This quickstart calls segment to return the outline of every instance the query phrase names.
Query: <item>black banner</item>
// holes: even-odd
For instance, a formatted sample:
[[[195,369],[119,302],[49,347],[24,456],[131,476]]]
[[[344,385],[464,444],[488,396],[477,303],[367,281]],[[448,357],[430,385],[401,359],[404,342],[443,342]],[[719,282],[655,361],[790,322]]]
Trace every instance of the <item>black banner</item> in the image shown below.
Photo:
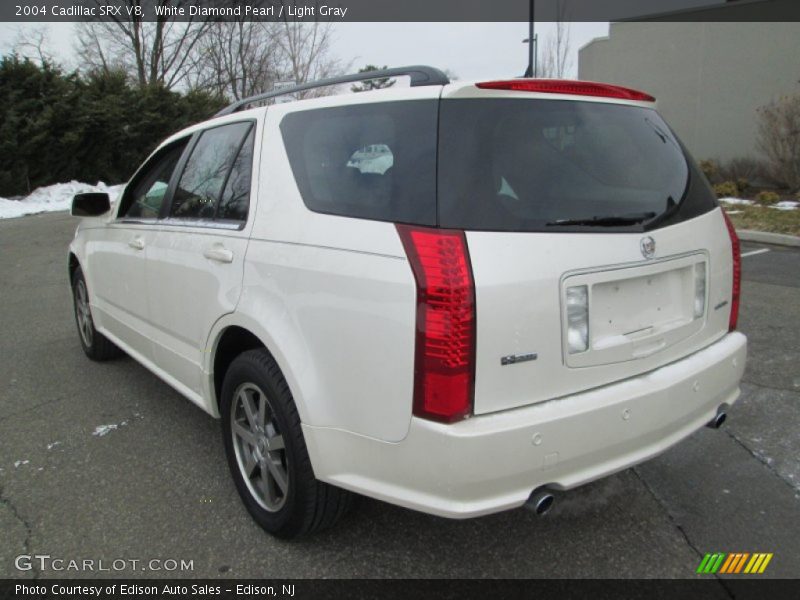
[[[4,0],[0,5],[0,21],[17,22],[43,22],[136,19],[146,21],[165,20],[280,21],[389,22],[526,22],[530,19],[531,0]],[[698,21],[800,21],[800,3],[792,0],[534,0],[534,13],[536,22],[559,21],[601,21],[638,20]]]
[[[452,580],[146,580],[77,579],[67,580],[0,580],[0,598],[19,599],[94,599],[129,598],[133,600],[151,600],[173,598],[195,598],[227,600],[266,600],[272,598],[299,600],[323,598],[371,599],[375,598],[424,600],[437,599],[501,598],[505,600],[543,598],[562,600],[572,598],[653,600],[657,599],[706,600],[735,598],[739,600],[778,600],[799,597],[800,580],[774,580],[754,578],[725,579],[698,575],[698,579],[682,580]]]

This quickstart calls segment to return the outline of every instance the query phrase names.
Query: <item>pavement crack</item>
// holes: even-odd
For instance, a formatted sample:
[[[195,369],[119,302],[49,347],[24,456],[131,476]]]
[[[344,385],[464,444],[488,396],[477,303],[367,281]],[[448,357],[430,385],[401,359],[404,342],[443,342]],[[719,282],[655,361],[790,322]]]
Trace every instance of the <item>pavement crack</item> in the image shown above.
[[[744,441],[739,438],[728,427],[723,427],[722,430],[727,435],[754,458],[763,465],[774,475],[780,480],[791,488],[793,493],[796,494],[800,489],[800,484],[797,484],[785,477],[776,469],[772,465],[766,457],[750,448]]]
[[[0,416],[0,422],[6,421],[19,416],[28,415],[32,412],[42,407],[61,402],[66,399],[63,397],[59,397],[35,405],[26,407],[24,410],[9,414],[9,415]]]
[[[670,523],[679,533],[688,547],[697,555],[698,561],[702,559],[705,554],[698,549],[692,541],[683,526],[677,520],[670,510],[667,504],[650,485],[642,475],[636,466],[631,469],[647,491],[660,507],[667,517]],[[714,577],[729,597],[734,600],[735,596],[724,580],[720,578],[716,573]]]
[[[0,505],[7,507],[12,516],[24,527],[26,533],[23,542],[23,547],[26,554],[31,555],[31,542],[33,531],[29,522],[20,514],[15,505],[9,498],[3,495],[4,489],[0,487]],[[40,574],[39,571],[34,562],[31,562],[31,570],[33,571],[34,575],[33,579],[38,579]]]

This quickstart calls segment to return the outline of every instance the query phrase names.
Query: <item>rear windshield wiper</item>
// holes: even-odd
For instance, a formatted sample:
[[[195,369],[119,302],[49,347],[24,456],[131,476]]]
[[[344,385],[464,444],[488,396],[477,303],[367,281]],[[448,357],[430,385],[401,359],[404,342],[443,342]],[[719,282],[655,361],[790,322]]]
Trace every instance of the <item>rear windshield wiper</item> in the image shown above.
[[[546,226],[587,226],[610,227],[618,226],[633,225],[641,223],[656,216],[655,212],[643,212],[620,215],[594,216],[589,218],[575,219],[562,219],[546,223]]]

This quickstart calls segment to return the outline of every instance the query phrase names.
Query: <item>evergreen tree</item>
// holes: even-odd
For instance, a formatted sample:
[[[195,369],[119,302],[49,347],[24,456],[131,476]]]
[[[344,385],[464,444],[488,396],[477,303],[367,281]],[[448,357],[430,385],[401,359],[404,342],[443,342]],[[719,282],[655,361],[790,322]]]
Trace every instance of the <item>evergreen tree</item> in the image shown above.
[[[396,82],[396,80],[391,78],[386,77],[372,80],[368,80],[350,87],[353,92],[361,92],[392,87]],[[365,73],[378,70],[387,69],[387,66],[379,67],[370,64],[358,70],[359,73]]]

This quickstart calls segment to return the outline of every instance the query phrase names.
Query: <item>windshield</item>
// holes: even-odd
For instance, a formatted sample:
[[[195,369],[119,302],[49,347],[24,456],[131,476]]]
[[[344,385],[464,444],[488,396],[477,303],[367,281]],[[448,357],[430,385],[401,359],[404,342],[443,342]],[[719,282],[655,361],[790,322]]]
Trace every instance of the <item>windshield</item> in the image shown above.
[[[552,231],[564,228],[605,227],[626,229],[645,226],[677,211],[687,192],[692,164],[687,159],[681,145],[654,109],[584,101],[521,99],[454,99],[441,102],[438,193],[440,226],[454,228],[508,231]],[[715,204],[706,187],[698,188],[709,211]]]

